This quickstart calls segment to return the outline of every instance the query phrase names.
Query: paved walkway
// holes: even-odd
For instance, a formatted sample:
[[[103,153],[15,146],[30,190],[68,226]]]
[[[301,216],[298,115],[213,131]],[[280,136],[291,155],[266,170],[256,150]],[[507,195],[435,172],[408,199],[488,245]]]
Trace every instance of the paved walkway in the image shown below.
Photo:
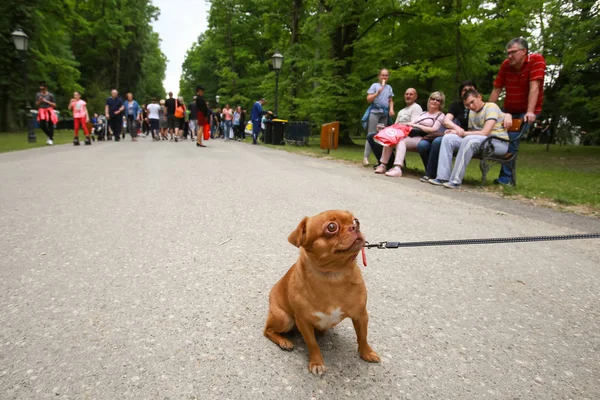
[[[436,187],[410,179],[394,179],[378,176],[363,168],[239,143],[208,142],[210,148],[200,150],[189,142],[96,143],[90,147],[58,146],[0,155],[0,398],[5,399],[470,399],[600,399],[600,249],[598,240],[507,245],[368,251],[369,266],[363,270],[369,294],[370,342],[383,359],[381,364],[367,364],[358,357],[351,321],[346,320],[319,340],[328,370],[322,379],[307,372],[307,351],[299,334],[292,337],[297,349],[290,353],[282,351],[262,336],[270,289],[296,259],[297,250],[285,240],[303,216],[334,208],[351,210],[359,219],[368,240],[425,240],[571,233],[600,231],[600,221]]]

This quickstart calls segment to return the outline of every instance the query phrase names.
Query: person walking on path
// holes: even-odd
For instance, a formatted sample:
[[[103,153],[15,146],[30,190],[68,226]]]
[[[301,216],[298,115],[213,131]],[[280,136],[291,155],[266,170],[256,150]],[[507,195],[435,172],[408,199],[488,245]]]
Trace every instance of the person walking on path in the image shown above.
[[[175,118],[175,114],[177,103],[176,99],[173,96],[173,92],[168,92],[169,98],[165,102],[166,111],[167,125],[167,137],[170,133],[170,140],[173,141],[175,137],[175,125],[176,123]]]
[[[252,144],[257,145],[258,143],[258,136],[260,132],[262,116],[267,113],[262,107],[267,101],[263,98],[262,98],[255,102],[251,111],[252,131]]]
[[[366,122],[367,135],[377,132],[377,124],[383,124],[388,127],[389,118],[395,116],[393,98],[394,96],[393,89],[387,82],[389,78],[389,71],[386,69],[381,69],[378,75],[378,82],[372,84],[368,90],[366,101],[370,104],[362,118],[363,125]],[[371,152],[370,142],[366,140],[365,144],[363,164],[368,166],[369,162],[368,159]]]
[[[489,102],[496,103],[504,87],[506,93],[502,110],[507,114],[504,119],[504,127],[509,130],[513,123],[513,119],[524,119],[519,132],[508,132],[511,140],[522,132],[527,132],[530,127],[541,113],[543,101],[543,84],[545,76],[546,64],[544,57],[539,54],[529,53],[527,41],[521,37],[510,40],[506,47],[507,59],[502,63],[494,84],[494,88],[489,98]],[[494,183],[506,185],[512,184],[514,180],[511,168],[507,165],[502,165],[499,177]],[[515,155],[518,150],[518,143],[510,143],[508,152]]]
[[[78,133],[80,125],[83,128],[85,136],[85,145],[91,145],[90,134],[87,124],[89,120],[89,116],[87,108],[85,101],[81,99],[81,94],[75,90],[74,95],[69,104],[68,109],[72,111],[74,120],[74,139],[73,141],[74,145],[80,145]]]
[[[234,136],[237,141],[241,140],[241,131],[240,127],[241,127],[240,123],[241,115],[241,106],[238,105],[235,110],[233,116],[233,122]]]
[[[198,128],[197,139],[196,147],[207,147],[202,143],[205,126],[209,123],[208,116],[208,109],[207,104],[203,97],[204,93],[204,87],[199,84],[196,88],[196,98],[195,102],[196,114],[196,119]]]
[[[205,117],[206,118],[206,122],[209,126],[209,137],[214,140],[213,118],[213,112],[208,101],[206,101],[207,113]]]
[[[147,107],[149,125],[149,129],[151,133],[152,137],[154,141],[160,141],[160,116],[161,106],[157,102],[155,97],[153,97],[150,104]]]
[[[137,141],[137,134],[138,124],[141,120],[142,111],[137,101],[133,99],[133,93],[129,92],[127,95],[127,99],[124,103],[125,114],[126,118],[126,127],[127,131],[130,135],[132,141]]]
[[[195,104],[196,96],[193,96],[193,101],[189,103],[187,107],[189,114],[188,124],[189,128],[188,128],[190,139],[190,140],[194,140],[195,134],[198,134],[197,113],[196,102]]]
[[[223,113],[224,125],[224,137],[225,141],[229,141],[232,137],[231,133],[233,129],[232,123],[233,121],[233,110],[231,109],[229,104],[226,104],[222,112]]]
[[[40,125],[47,137],[46,145],[53,145],[54,133],[54,125],[58,122],[58,118],[54,109],[56,108],[56,101],[52,93],[48,92],[46,83],[42,81],[39,85],[40,92],[36,93],[35,101],[38,108],[38,114],[37,118]]]
[[[246,116],[246,111],[245,109],[241,109],[240,116],[240,133],[242,141],[245,138]]]
[[[122,128],[122,113],[124,109],[124,104],[122,99],[118,96],[118,92],[115,88],[111,92],[111,96],[106,100],[105,109],[105,115],[109,122],[109,126],[113,133],[114,139],[116,142],[120,141],[121,132]]]
[[[175,103],[175,111],[174,115],[175,121],[175,142],[177,142],[181,139],[184,132],[185,122],[186,109],[183,97],[179,96]]]
[[[167,140],[168,133],[167,116],[167,111],[165,105],[165,100],[161,99],[159,103],[160,107],[159,115],[160,137],[160,139],[165,140]]]

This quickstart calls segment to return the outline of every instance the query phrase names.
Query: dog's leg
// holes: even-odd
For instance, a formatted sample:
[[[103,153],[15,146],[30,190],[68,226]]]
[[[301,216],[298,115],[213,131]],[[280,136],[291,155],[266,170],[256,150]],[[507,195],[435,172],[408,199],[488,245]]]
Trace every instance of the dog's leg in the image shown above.
[[[368,319],[368,314],[366,308],[358,318],[352,320],[356,332],[358,345],[358,350],[360,355],[363,360],[370,362],[380,362],[380,359],[376,352],[372,350],[370,346],[367,341]]]
[[[304,339],[309,352],[309,363],[308,368],[311,373],[315,375],[323,375],[325,371],[324,361],[315,337],[315,333],[313,325],[309,322],[296,318],[296,324]]]
[[[293,346],[292,342],[281,335],[280,333],[286,332],[292,329],[294,324],[292,317],[279,308],[270,307],[269,312],[264,331],[264,335],[284,350],[293,350]]]

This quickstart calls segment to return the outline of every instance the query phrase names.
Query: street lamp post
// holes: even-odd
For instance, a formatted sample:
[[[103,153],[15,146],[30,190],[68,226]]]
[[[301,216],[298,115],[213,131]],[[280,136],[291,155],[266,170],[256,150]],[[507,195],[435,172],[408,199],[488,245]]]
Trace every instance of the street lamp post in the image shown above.
[[[28,143],[35,143],[37,139],[35,133],[33,119],[31,113],[31,107],[28,100],[27,101],[28,95],[27,91],[28,85],[28,75],[26,59],[26,55],[28,48],[28,37],[21,28],[17,28],[11,34],[13,42],[17,50],[19,51],[23,65],[24,94],[26,123],[28,130]]]
[[[276,51],[274,55],[273,53],[272,59],[272,63],[274,71],[275,69],[276,75],[275,100],[274,108],[275,110],[275,114],[277,117],[278,113],[278,87],[279,73],[281,69],[283,61],[283,55],[278,51]]]
[[[221,96],[217,95],[215,96],[216,102],[216,108],[218,108],[219,107],[220,97]]]

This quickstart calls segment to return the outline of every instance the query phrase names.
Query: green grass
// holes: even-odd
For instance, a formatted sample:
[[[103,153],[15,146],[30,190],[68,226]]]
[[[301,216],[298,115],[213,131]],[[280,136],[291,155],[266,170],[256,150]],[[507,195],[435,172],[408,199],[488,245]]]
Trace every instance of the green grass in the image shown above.
[[[28,143],[28,137],[27,132],[9,133],[0,133],[0,153],[14,151],[30,149],[38,147],[45,147],[47,137],[41,129],[36,129],[35,131],[37,138],[37,143]],[[72,143],[74,134],[72,130],[56,130],[54,136],[54,145]],[[80,139],[83,140],[83,135],[80,130]]]
[[[538,200],[548,200],[564,206],[582,205],[591,207],[595,212],[600,211],[600,147],[568,146],[552,145],[547,153],[546,146],[527,143],[521,143],[517,165],[517,187],[499,187],[492,183],[499,173],[499,166],[494,166],[488,174],[485,190],[498,192],[506,196],[522,196],[526,198]],[[301,153],[317,157],[325,157],[342,160],[362,166],[364,139],[354,139],[356,145],[342,146],[335,150],[331,150],[329,155],[319,147],[319,138],[311,138],[309,147],[285,146],[267,146],[293,152]],[[419,177],[424,174],[424,168],[417,152],[408,152],[406,159],[407,166],[404,170],[406,176]],[[474,160],[469,164],[464,181],[465,186],[478,187],[481,177],[478,160]],[[371,163],[376,161],[371,154]]]

